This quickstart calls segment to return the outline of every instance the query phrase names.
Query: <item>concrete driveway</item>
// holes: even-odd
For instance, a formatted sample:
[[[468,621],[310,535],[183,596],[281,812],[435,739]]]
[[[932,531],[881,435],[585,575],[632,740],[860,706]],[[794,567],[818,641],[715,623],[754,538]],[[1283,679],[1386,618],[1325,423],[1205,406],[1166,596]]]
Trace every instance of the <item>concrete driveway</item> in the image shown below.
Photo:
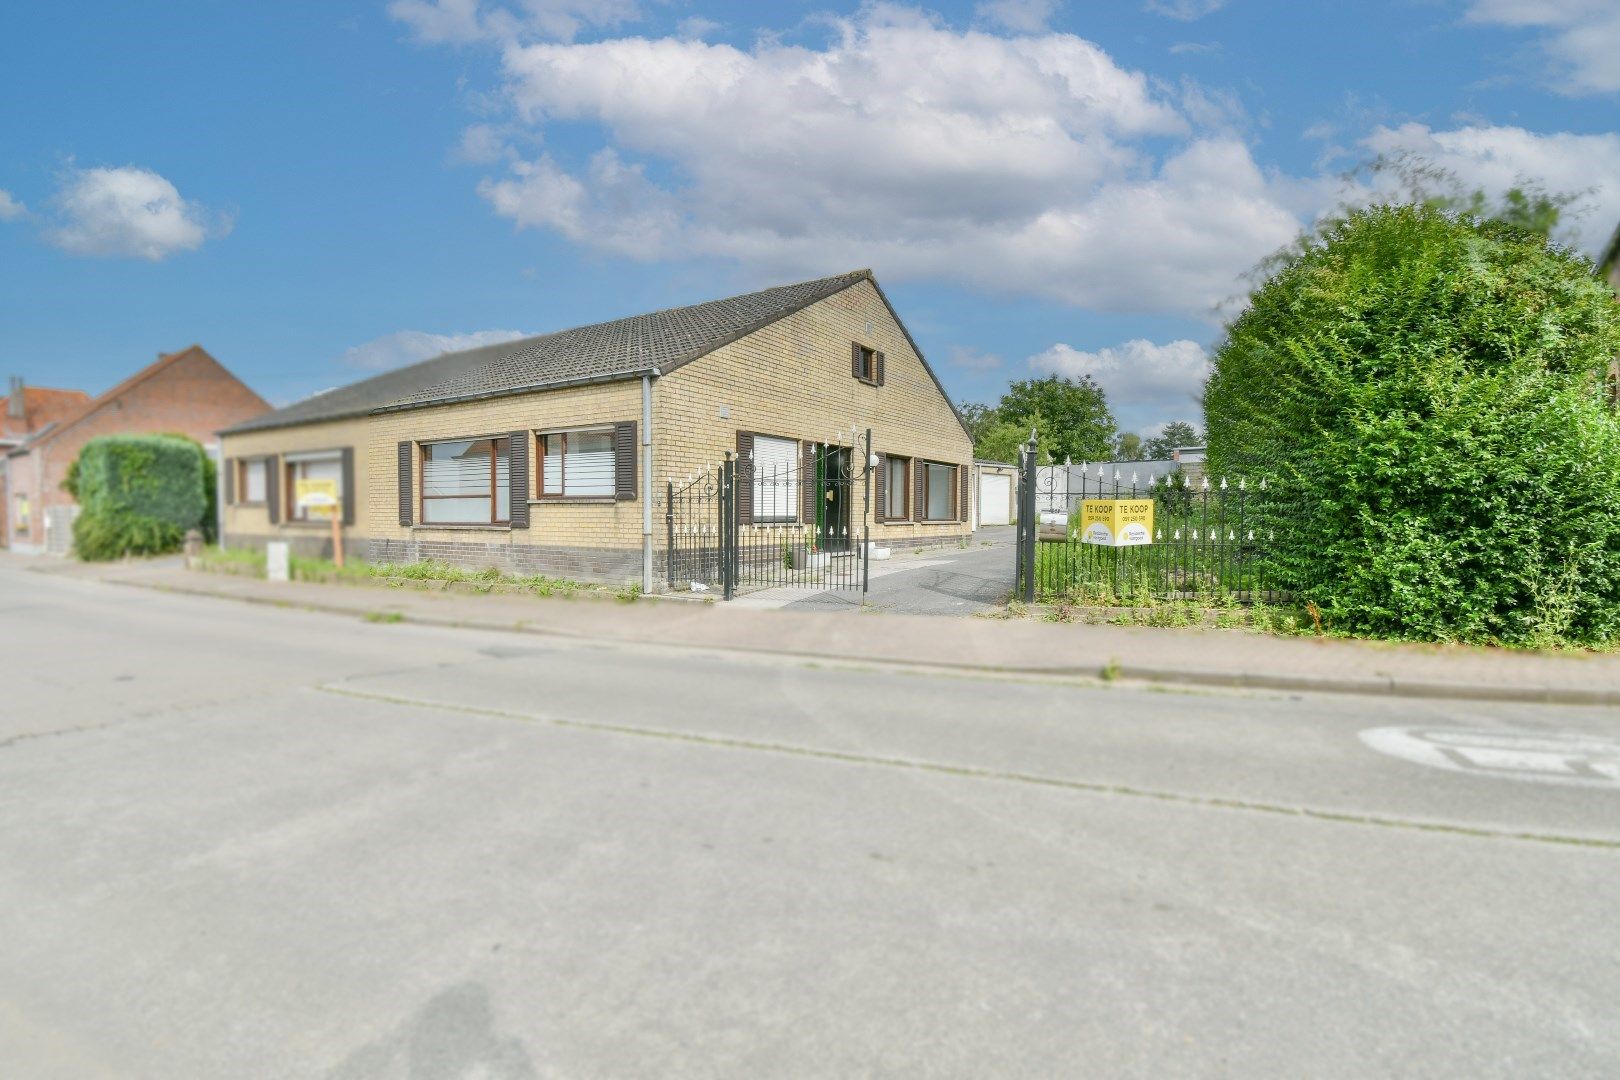
[[[871,563],[867,605],[878,610],[908,614],[965,616],[996,608],[1012,593],[1015,567],[1015,526],[978,529],[970,546],[963,548],[951,547],[912,553],[900,553],[889,560]],[[821,591],[805,588],[778,588],[747,595],[732,601],[743,606],[852,612],[861,608],[862,596],[858,590]]]

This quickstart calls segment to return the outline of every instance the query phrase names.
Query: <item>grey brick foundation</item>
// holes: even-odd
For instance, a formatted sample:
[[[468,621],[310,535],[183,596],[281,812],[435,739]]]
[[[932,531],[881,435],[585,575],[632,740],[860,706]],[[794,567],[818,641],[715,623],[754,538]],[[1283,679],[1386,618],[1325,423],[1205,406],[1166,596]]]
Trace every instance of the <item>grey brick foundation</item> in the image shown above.
[[[641,580],[642,554],[640,549],[617,549],[465,542],[398,540],[372,538],[365,541],[365,559],[377,564],[401,564],[432,560],[467,570],[496,569],[505,574],[516,576],[542,575],[578,581],[620,585]]]

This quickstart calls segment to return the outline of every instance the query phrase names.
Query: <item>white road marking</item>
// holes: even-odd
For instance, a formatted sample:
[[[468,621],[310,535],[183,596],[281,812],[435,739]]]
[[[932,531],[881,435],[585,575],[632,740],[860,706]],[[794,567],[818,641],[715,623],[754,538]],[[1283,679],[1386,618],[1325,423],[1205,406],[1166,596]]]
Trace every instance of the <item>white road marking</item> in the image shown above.
[[[1440,727],[1385,727],[1362,731],[1359,737],[1370,748],[1403,760],[1450,771],[1524,781],[1620,790],[1620,740],[1579,734],[1472,730]]]

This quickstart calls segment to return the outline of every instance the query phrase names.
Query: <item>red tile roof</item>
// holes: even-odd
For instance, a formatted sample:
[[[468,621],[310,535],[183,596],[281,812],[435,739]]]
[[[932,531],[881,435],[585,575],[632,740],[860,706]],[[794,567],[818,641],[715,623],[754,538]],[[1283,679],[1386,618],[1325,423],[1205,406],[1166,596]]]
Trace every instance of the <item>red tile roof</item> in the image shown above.
[[[0,396],[0,440],[21,440],[31,432],[37,431],[53,422],[60,423],[78,415],[91,403],[91,396],[81,390],[25,386],[23,394],[26,416],[21,422],[9,415],[10,397]]]

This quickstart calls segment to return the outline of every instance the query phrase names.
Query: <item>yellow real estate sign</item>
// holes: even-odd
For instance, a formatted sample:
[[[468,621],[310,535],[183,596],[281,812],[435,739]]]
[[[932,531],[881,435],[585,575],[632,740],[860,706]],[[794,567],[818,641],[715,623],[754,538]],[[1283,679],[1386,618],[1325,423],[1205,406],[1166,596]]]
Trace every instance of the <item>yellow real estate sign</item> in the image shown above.
[[[339,505],[336,481],[329,479],[298,479],[295,486],[296,505],[320,516],[334,516]]]
[[[1154,501],[1150,499],[1121,499],[1091,500],[1083,500],[1081,511],[1081,538],[1084,543],[1115,547],[1148,545],[1152,543],[1154,522]]]

